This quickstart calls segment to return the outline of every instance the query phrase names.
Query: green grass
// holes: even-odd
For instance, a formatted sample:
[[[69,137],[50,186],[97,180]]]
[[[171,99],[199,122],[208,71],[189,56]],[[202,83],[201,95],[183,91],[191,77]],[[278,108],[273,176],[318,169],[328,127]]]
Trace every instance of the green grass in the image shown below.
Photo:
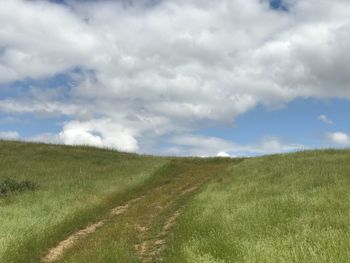
[[[37,189],[33,191],[14,192],[0,197],[0,262],[39,262],[41,254],[49,247],[54,245],[68,234],[94,220],[110,208],[126,200],[130,194],[150,181],[157,170],[168,163],[168,159],[134,155],[99,149],[83,147],[73,147],[37,144],[28,144],[16,142],[2,142],[0,144],[0,182],[7,177],[17,181],[29,180],[35,184]]]
[[[143,260],[158,248],[154,243],[156,240],[167,239],[167,235],[161,233],[165,223],[176,211],[184,206],[194,193],[189,193],[183,194],[183,189],[196,185],[205,181],[211,177],[219,174],[222,169],[227,166],[229,160],[193,159],[182,159],[175,159],[163,169],[159,172],[158,177],[153,184],[148,186],[143,194],[144,198],[128,210],[126,214],[110,222],[81,242],[77,244],[75,249],[68,252],[60,262],[69,263],[85,263],[92,262],[96,263],[113,262],[123,262],[128,263],[135,262],[144,262],[140,256],[135,252],[134,245],[146,242],[152,248],[143,255]],[[137,226],[142,226],[148,229],[143,233],[138,232]],[[154,260],[160,259],[162,253],[153,256]]]
[[[167,158],[143,156],[87,147],[75,147],[0,141],[0,186],[5,194],[0,194],[0,262],[37,263],[53,247],[73,233],[104,218],[106,223],[95,232],[76,243],[72,249],[66,250],[59,262],[67,263],[143,262],[147,259],[151,262],[189,263],[262,262],[350,262],[350,150],[311,151],[246,159],[200,158]],[[114,217],[106,217],[110,209],[123,204],[136,196],[144,196],[138,202],[129,207],[125,214]],[[166,232],[164,227],[178,210],[181,214]],[[138,251],[139,244],[146,244],[145,253]]]
[[[23,181],[19,181],[19,182],[11,178],[7,178],[0,181],[0,197],[1,195],[3,196],[16,192],[28,191],[28,190],[32,191],[36,188],[34,183],[28,180]]]
[[[313,151],[248,159],[237,165],[230,166],[224,175],[213,182],[192,201],[181,218],[173,235],[172,244],[166,252],[167,258],[166,262],[278,262],[350,262],[350,151],[346,150],[341,151],[327,150],[325,151]]]

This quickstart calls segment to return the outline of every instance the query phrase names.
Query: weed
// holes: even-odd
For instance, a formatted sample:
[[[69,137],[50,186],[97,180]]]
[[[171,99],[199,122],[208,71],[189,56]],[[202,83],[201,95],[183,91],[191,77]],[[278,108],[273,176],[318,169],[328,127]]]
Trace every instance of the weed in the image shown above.
[[[0,181],[0,196],[2,195],[6,195],[13,192],[20,192],[28,190],[28,191],[32,191],[36,189],[36,185],[32,182],[28,180],[20,181],[19,182],[15,180],[10,178],[3,179],[5,180]]]

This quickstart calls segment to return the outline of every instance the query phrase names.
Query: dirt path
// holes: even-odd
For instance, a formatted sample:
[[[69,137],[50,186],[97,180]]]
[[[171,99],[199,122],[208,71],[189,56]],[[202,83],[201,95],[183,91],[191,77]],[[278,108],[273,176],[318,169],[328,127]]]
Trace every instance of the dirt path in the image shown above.
[[[83,229],[78,231],[59,243],[56,247],[50,249],[46,255],[42,260],[44,262],[53,262],[58,261],[64,256],[67,251],[74,252],[74,246],[77,244],[86,244],[86,255],[95,253],[99,248],[94,247],[88,242],[92,233],[97,233],[91,238],[98,239],[102,239],[103,235],[104,227],[115,228],[129,228],[128,232],[133,238],[129,245],[133,248],[135,253],[141,262],[147,262],[162,261],[162,253],[166,248],[168,242],[167,238],[173,227],[180,216],[183,208],[191,196],[210,178],[222,170],[225,165],[218,163],[213,163],[181,161],[174,161],[165,173],[159,180],[159,182],[148,189],[140,197],[132,199],[122,206],[119,206],[113,209],[101,220],[89,225]]]
[[[45,257],[42,258],[42,262],[54,262],[60,259],[63,255],[65,251],[73,247],[76,243],[90,234],[94,233],[97,229],[101,227],[113,217],[118,216],[124,214],[131,205],[136,202],[142,199],[144,197],[142,196],[128,201],[125,205],[116,207],[111,209],[107,217],[95,223],[91,224],[84,228],[72,234],[67,238],[59,243],[56,247],[51,248],[48,252]]]
[[[157,232],[150,235],[147,233],[150,229],[152,224],[152,219],[158,223],[158,221],[154,219],[157,215],[152,216],[151,214],[149,217],[149,224],[140,228],[138,237],[139,239],[139,243],[134,245],[135,250],[139,257],[142,262],[152,262],[156,257],[160,261],[162,261],[161,255],[162,251],[166,248],[167,242],[166,238],[171,229],[175,225],[176,221],[180,216],[183,207],[177,207],[176,205],[176,210],[165,214],[167,214],[166,218],[162,220],[162,227]],[[196,186],[192,186],[186,189],[179,193],[178,198],[183,198],[198,189],[202,184],[197,184]],[[160,213],[165,210],[170,206],[174,204],[167,203],[166,205],[157,207]]]

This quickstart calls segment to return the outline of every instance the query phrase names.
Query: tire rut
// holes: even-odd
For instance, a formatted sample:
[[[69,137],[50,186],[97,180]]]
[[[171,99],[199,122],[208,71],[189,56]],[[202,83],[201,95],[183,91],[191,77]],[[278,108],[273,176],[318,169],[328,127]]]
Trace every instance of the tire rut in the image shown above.
[[[79,242],[87,238],[105,225],[113,226],[115,224],[128,229],[130,228],[131,234],[134,238],[129,244],[140,261],[145,263],[150,262],[159,262],[163,261],[162,252],[166,249],[168,240],[169,234],[179,218],[186,203],[193,194],[197,190],[210,178],[221,170],[225,166],[221,165],[206,164],[204,165],[179,162],[176,167],[180,167],[178,173],[171,175],[165,180],[145,190],[142,196],[130,200],[123,205],[112,208],[104,218],[97,222],[89,225],[83,229],[74,233],[54,247],[50,249],[42,259],[42,262],[54,262],[59,260]],[[91,247],[89,251],[93,252],[97,248]],[[92,238],[99,238],[98,234]],[[104,229],[100,230],[102,235]]]
[[[146,235],[148,230],[152,227],[146,226],[142,227],[143,231],[139,231],[139,236],[140,242],[134,245],[134,248],[140,259],[142,263],[154,262],[155,259],[160,262],[163,260],[161,256],[167,245],[167,237],[172,228],[176,223],[177,219],[180,217],[183,207],[181,206],[167,216],[160,231],[156,235],[155,237],[150,238]],[[201,184],[191,185],[184,189],[179,189],[178,194],[178,198],[190,194],[199,188],[203,183],[203,181]],[[162,208],[164,210],[172,204],[168,204]]]
[[[129,200],[125,205],[115,207],[115,208],[111,209],[107,216],[103,219],[95,223],[91,224],[80,230],[72,234],[64,240],[62,241],[56,246],[50,249],[49,250],[46,255],[42,258],[42,262],[48,263],[50,262],[54,262],[60,259],[67,250],[72,248],[75,244],[89,235],[95,232],[99,228],[106,224],[112,217],[124,214],[130,206],[143,198],[143,196]]]

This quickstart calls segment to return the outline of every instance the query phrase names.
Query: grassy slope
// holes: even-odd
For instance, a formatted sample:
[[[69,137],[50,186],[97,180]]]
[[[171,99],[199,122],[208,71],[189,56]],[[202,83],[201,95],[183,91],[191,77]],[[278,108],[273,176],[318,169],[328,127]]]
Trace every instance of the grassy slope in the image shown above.
[[[211,184],[195,198],[187,208],[176,227],[173,237],[173,245],[167,251],[167,262],[212,262],[350,262],[350,151],[346,150],[342,151],[326,150],[328,151],[315,151],[284,155],[271,156],[246,160],[235,166],[231,166],[226,175]]]
[[[204,183],[213,176],[217,176],[233,161],[220,159],[196,159],[178,158],[171,161],[172,162],[159,172],[157,180],[152,184],[148,186],[142,194],[144,198],[128,209],[126,213],[116,218],[88,237],[77,244],[73,250],[69,251],[60,262],[72,263],[105,262],[124,262],[128,263],[135,262],[157,262],[161,259],[163,249],[168,246],[167,241],[172,227],[165,227],[177,212],[181,213],[182,209],[203,183]]]
[[[0,197],[0,262],[39,262],[40,253],[52,246],[73,231],[85,225],[112,207],[125,201],[131,193],[151,180],[156,171],[170,161],[165,158],[148,157],[83,147],[54,146],[0,141],[0,180],[8,177],[20,180],[28,179],[36,183],[39,187],[38,191],[12,194],[6,197]]]
[[[62,262],[117,262],[140,262],[140,255],[135,254],[135,243],[147,245],[143,257],[163,258],[166,262],[350,262],[350,254],[348,247],[350,240],[350,151],[316,151],[285,155],[280,155],[249,159],[243,161],[215,159],[158,158],[134,155],[83,147],[54,146],[11,142],[0,142],[0,179],[9,177],[21,180],[28,179],[35,182],[39,187],[37,191],[11,194],[6,197],[0,197],[0,262],[37,262],[46,250],[76,230],[103,217],[110,208],[123,204],[133,196],[145,195],[140,202],[132,206],[125,215],[111,221],[96,232],[80,242],[62,258]],[[179,208],[182,214],[172,229],[164,235],[164,226]],[[193,187],[212,177],[212,181],[199,191],[186,192]],[[163,253],[155,241],[166,239],[166,249]],[[147,232],[137,230],[140,226],[145,228]]]

